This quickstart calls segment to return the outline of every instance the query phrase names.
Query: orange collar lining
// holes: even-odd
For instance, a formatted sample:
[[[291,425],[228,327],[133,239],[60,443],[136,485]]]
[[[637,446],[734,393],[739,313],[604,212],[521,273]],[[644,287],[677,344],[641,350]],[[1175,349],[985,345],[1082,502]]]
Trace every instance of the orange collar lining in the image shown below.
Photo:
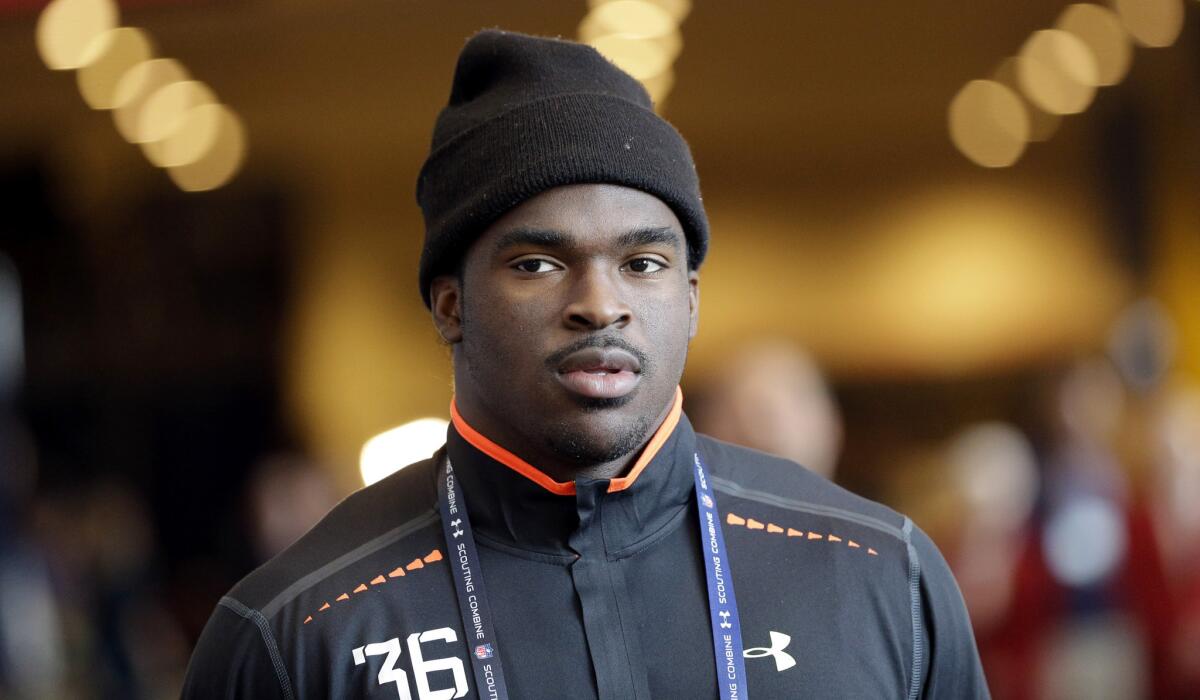
[[[453,398],[449,407],[454,427],[467,442],[488,456],[513,470],[554,494],[566,496],[576,495],[575,482],[557,482],[545,473],[477,431],[466,422],[457,410],[456,402]],[[621,491],[630,487],[658,452],[677,426],[682,410],[682,392],[677,386],[673,405],[666,418],[649,441],[627,476],[611,479],[607,491],[611,493]]]

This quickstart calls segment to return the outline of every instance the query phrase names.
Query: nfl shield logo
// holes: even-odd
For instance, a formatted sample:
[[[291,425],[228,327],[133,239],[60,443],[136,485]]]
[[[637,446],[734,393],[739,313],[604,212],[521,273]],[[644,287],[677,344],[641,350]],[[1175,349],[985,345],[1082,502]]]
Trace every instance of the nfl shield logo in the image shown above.
[[[705,494],[701,494],[701,498],[702,502],[705,507],[710,509],[714,507],[714,503],[712,499],[709,495]]]
[[[475,656],[480,659],[486,659],[494,657],[494,650],[492,644],[487,643],[476,646],[474,652]]]

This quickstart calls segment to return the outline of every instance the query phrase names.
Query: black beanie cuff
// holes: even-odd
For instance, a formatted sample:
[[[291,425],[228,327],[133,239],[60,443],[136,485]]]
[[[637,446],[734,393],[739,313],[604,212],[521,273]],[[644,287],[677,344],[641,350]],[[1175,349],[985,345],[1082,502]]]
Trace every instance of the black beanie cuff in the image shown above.
[[[679,133],[651,110],[623,98],[606,94],[568,93],[521,104],[456,135],[431,153],[420,174],[416,196],[425,214],[427,234],[420,266],[420,290],[426,306],[431,304],[429,286],[435,276],[452,271],[471,244],[492,223],[525,200],[554,187],[585,183],[619,184],[652,194],[671,207],[681,222],[688,241],[690,263],[698,267],[707,250],[708,228],[695,169],[686,143]]]

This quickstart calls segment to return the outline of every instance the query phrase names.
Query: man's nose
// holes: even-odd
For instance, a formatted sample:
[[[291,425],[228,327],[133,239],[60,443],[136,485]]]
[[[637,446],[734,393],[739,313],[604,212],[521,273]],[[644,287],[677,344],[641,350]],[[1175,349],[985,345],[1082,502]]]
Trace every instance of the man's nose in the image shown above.
[[[597,270],[585,270],[571,287],[572,297],[564,310],[564,322],[567,327],[576,330],[593,331],[615,326],[621,329],[628,324],[632,318],[632,312],[624,297],[619,280],[612,278],[620,272],[613,273]]]

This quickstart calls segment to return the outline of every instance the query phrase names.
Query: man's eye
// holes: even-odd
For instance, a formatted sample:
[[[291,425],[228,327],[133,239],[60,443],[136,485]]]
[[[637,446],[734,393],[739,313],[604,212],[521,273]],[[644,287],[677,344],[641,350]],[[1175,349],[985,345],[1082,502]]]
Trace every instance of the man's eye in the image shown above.
[[[628,263],[627,267],[631,271],[637,273],[655,273],[666,268],[663,264],[653,259],[647,258],[637,258]]]
[[[554,267],[549,261],[542,259],[530,259],[517,262],[514,267],[523,272],[531,274],[542,273],[552,271]]]

